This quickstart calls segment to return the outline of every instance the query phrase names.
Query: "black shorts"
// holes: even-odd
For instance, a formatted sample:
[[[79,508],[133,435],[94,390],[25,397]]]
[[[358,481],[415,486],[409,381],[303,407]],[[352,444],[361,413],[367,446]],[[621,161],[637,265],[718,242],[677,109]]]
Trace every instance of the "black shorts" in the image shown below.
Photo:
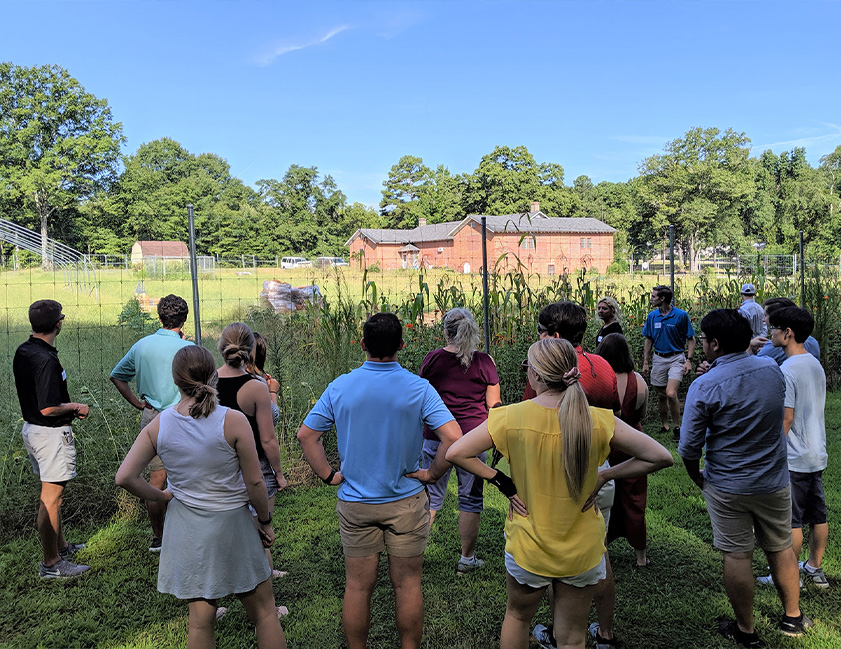
[[[827,522],[827,515],[824,492],[822,481],[822,471],[807,473],[802,473],[790,471],[792,508],[792,528],[799,528],[805,525],[823,524]]]

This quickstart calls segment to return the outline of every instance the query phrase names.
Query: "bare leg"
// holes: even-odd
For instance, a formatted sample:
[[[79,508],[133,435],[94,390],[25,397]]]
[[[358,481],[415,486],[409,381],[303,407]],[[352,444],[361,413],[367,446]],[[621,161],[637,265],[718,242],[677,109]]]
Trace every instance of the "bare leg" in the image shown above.
[[[808,563],[814,568],[820,568],[828,540],[828,523],[811,525],[811,532],[809,542],[809,546],[810,550]]]
[[[39,511],[37,517],[37,526],[42,547],[44,565],[51,566],[59,561],[58,549],[67,545],[61,534],[61,527],[60,508],[62,503],[63,493],[66,482],[56,483],[42,482]]]
[[[510,574],[506,574],[507,598],[507,605],[501,631],[500,649],[527,649],[529,642],[529,629],[531,621],[536,612],[545,589],[541,588],[535,589],[518,583]]]
[[[666,392],[667,388],[666,386],[656,386],[658,398],[658,411],[662,426],[668,430],[669,428],[669,405]]]
[[[146,501],[146,507],[149,517],[153,537],[162,538],[166,508],[166,503],[160,502]],[[156,488],[162,490],[166,488],[166,470],[160,470],[158,471],[150,471],[149,483]]]
[[[283,630],[277,616],[274,597],[271,585],[271,577],[257,586],[252,592],[237,595],[244,605],[248,617],[256,627],[257,641],[259,649],[286,649],[287,645]]]
[[[746,633],[754,633],[754,616],[753,612],[754,592],[754,578],[751,564],[752,552],[743,552],[733,553],[723,552],[723,573],[725,589],[729,600],[734,611],[737,624],[740,630]]]
[[[481,514],[478,512],[473,512],[459,511],[459,531],[461,542],[461,555],[468,558],[473,556],[475,551],[480,523]]]
[[[606,577],[598,582],[594,587],[593,599],[596,607],[597,617],[599,625],[599,635],[605,639],[611,639],[613,636],[613,622],[616,592],[615,587],[615,582],[610,561],[608,552],[605,553],[606,571]]]
[[[595,594],[596,586],[576,587],[556,582],[554,586],[555,596],[554,621],[554,635],[558,649],[583,649],[585,645],[585,630],[591,601]],[[604,636],[600,629],[600,635]]]
[[[187,649],[214,649],[216,645],[214,629],[216,606],[216,600],[197,599],[188,601],[188,628]]]
[[[670,379],[667,384],[666,389],[666,395],[668,403],[668,407],[672,418],[673,426],[679,427],[681,422],[681,407],[678,395],[678,389],[680,384],[679,380]]]
[[[368,635],[370,624],[370,602],[376,581],[379,558],[379,554],[374,554],[362,557],[345,557],[346,571],[346,585],[343,603],[343,626],[349,649],[366,649]]]
[[[799,570],[796,556],[791,547],[781,551],[772,553],[766,552],[766,557],[769,564],[774,583],[780,597],[786,616],[795,617],[800,616],[799,599],[800,594],[799,585]]]
[[[803,532],[802,528],[792,528],[792,549],[798,561],[801,554],[803,539]]]
[[[396,557],[389,554],[389,573],[395,596],[395,612],[397,629],[400,637],[402,649],[419,649],[421,641],[424,615],[424,607],[421,588],[421,577],[423,561],[423,554],[413,557]]]

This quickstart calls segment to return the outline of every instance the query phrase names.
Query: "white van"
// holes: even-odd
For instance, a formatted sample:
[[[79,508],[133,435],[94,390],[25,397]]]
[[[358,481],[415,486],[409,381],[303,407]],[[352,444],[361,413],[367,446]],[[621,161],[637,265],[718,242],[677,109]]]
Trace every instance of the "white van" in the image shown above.
[[[312,262],[302,257],[284,257],[281,259],[280,266],[283,269],[291,269],[303,267],[308,267],[312,266]]]

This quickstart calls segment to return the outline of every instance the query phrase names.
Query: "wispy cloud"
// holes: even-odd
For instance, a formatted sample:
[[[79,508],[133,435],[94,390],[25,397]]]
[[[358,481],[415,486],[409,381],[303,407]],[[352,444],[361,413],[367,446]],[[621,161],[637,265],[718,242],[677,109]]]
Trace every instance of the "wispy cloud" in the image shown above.
[[[278,43],[267,53],[256,58],[256,63],[261,66],[267,66],[274,62],[277,58],[291,52],[322,44],[339,34],[353,28],[348,25],[342,25],[332,29],[323,36],[304,41],[295,41],[297,42],[286,41]]]
[[[841,138],[841,126],[831,123],[821,123],[821,126],[830,131],[789,140],[762,144],[753,144],[752,149],[758,151],[763,151],[769,149],[774,149],[802,147],[806,148],[813,145],[819,145],[828,142],[838,142]]]
[[[608,139],[616,141],[633,144],[646,145],[663,145],[670,140],[669,138],[664,136],[651,136],[621,135],[619,136],[613,136]]]

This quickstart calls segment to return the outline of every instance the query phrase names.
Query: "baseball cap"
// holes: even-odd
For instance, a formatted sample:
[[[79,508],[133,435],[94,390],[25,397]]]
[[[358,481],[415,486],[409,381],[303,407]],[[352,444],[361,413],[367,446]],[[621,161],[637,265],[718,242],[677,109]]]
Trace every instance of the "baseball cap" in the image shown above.
[[[755,286],[751,283],[747,283],[742,285],[741,290],[741,294],[748,295],[755,295],[756,293]]]

